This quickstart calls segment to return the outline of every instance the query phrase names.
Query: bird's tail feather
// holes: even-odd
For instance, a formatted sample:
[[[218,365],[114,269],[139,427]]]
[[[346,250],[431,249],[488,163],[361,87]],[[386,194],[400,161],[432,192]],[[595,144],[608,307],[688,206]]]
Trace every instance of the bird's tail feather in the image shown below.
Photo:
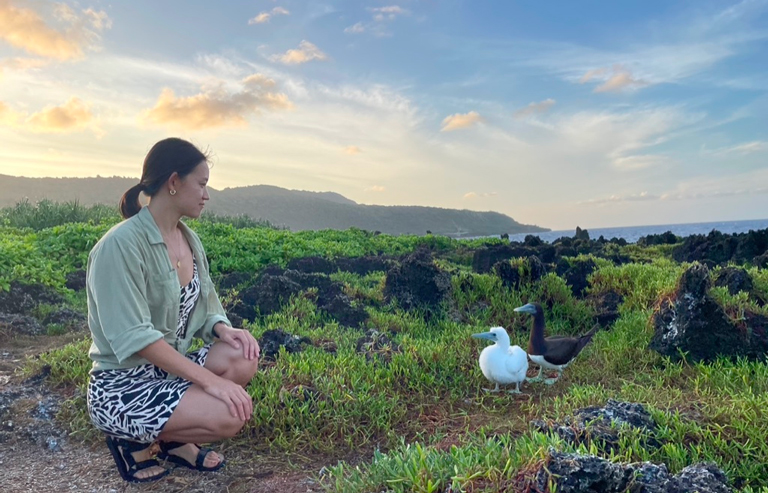
[[[580,353],[583,349],[592,339],[595,334],[600,328],[599,324],[595,324],[593,328],[590,331],[579,338],[576,353],[575,351],[574,357]]]

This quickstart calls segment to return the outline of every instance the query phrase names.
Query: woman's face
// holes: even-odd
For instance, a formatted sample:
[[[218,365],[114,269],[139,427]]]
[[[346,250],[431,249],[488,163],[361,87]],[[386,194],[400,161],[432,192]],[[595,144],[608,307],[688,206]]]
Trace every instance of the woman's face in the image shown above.
[[[203,210],[205,203],[209,198],[207,190],[207,185],[209,177],[209,170],[207,162],[204,161],[197,165],[195,169],[182,180],[180,185],[177,190],[176,201],[182,214],[191,218],[196,218],[200,216]]]

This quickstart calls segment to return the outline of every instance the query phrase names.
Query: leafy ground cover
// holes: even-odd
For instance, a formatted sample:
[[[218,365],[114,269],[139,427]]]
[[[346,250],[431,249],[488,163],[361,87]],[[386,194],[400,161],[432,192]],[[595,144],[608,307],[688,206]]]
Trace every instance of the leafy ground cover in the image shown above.
[[[607,259],[581,255],[596,264],[584,297],[576,297],[566,281],[551,270],[536,280],[527,277],[527,264],[521,259],[508,260],[523,279],[518,286],[506,288],[497,274],[472,272],[472,250],[501,240],[454,241],[443,237],[389,236],[358,230],[293,233],[268,227],[239,227],[225,221],[190,221],[206,246],[214,274],[246,273],[246,285],[269,265],[286,266],[291,260],[312,256],[328,258],[380,255],[396,258],[424,246],[432,252],[435,264],[451,276],[451,292],[435,310],[404,309],[384,295],[387,272],[377,271],[362,275],[344,271],[333,272],[329,279],[343,284],[346,295],[369,314],[364,326],[350,329],[318,309],[316,289],[305,290],[286,301],[280,310],[243,323],[258,338],[275,329],[304,338],[301,351],[290,352],[283,348],[273,359],[265,360],[248,389],[257,406],[243,433],[229,444],[255,454],[312,458],[326,464],[316,479],[325,490],[342,492],[396,491],[401,492],[512,491],[539,468],[551,450],[599,455],[616,462],[648,461],[666,464],[671,474],[701,461],[712,461],[725,471],[736,491],[768,493],[768,367],[764,361],[722,358],[708,363],[674,362],[647,348],[653,333],[651,319],[660,299],[671,295],[688,264],[673,262],[669,245],[643,247],[632,245],[614,247],[632,261],[618,265]],[[577,334],[591,329],[597,312],[589,296],[612,291],[622,296],[617,320],[598,334],[556,385],[524,384],[524,395],[488,394],[481,389],[487,385],[476,363],[483,344],[469,336],[498,324],[507,328],[513,343],[526,347],[531,318],[511,310],[532,300],[545,303],[548,333]],[[12,282],[39,283],[64,296],[60,305],[84,311],[84,293],[66,288],[67,276],[82,269],[89,249],[117,219],[111,221],[69,222],[39,229],[6,224],[0,243],[0,290],[8,290]],[[30,359],[24,370],[28,376],[46,372],[48,385],[67,390],[70,396],[57,417],[67,425],[71,438],[88,443],[100,438],[86,419],[84,391],[90,364],[87,355],[89,340],[85,334],[66,345]],[[657,425],[651,436],[642,430],[620,428],[618,442],[608,451],[591,439],[576,444],[532,427],[531,421],[560,422],[582,407],[603,405],[610,399],[643,404]],[[768,297],[768,270],[746,265],[754,285],[752,294],[714,288],[711,293],[736,321],[745,310],[768,315],[758,299]],[[219,289],[224,300],[238,299],[242,285]],[[44,305],[34,308],[39,316],[53,309]]]

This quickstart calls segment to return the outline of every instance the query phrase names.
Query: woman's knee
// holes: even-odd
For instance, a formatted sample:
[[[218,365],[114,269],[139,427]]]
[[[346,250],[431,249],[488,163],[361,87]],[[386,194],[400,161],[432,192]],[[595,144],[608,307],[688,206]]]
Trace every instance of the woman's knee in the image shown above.
[[[226,438],[231,438],[237,435],[241,431],[246,422],[231,416],[220,420],[215,423],[216,428],[215,433],[223,439]]]

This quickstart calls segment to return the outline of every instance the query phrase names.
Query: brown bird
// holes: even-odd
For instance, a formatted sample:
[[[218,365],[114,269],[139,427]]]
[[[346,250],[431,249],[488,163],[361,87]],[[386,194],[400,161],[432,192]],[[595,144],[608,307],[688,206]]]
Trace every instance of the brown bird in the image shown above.
[[[530,336],[527,354],[531,361],[539,365],[539,374],[535,377],[527,380],[532,381],[537,381],[541,379],[542,369],[555,370],[559,373],[555,379],[545,379],[544,384],[554,384],[562,375],[563,371],[576,357],[590,341],[599,328],[597,324],[589,332],[579,337],[561,336],[545,337],[545,321],[542,307],[537,303],[529,303],[513,310],[517,312],[527,313],[534,316],[533,326]]]

